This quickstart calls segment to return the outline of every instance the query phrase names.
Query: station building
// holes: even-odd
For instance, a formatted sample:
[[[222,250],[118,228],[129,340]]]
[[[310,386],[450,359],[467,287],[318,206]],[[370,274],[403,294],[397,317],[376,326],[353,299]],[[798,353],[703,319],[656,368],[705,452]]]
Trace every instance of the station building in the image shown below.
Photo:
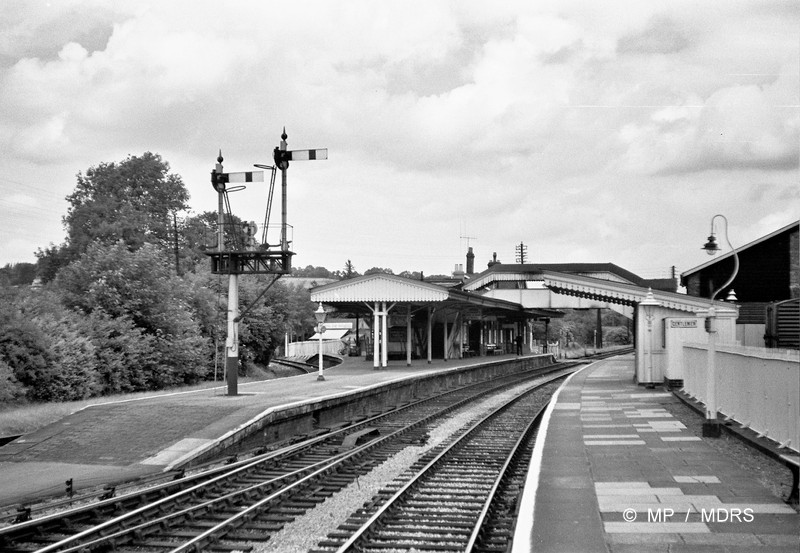
[[[775,348],[800,348],[800,221],[796,221],[736,249],[739,260],[739,270],[731,283],[719,292],[718,297],[727,297],[733,289],[739,308],[739,315],[736,322],[736,340],[740,345]],[[734,253],[730,251],[681,274],[681,282],[690,296],[707,298],[733,274],[735,262]]]
[[[365,349],[375,368],[386,367],[390,357],[404,359],[410,365],[412,359],[454,359],[468,356],[515,352],[518,337],[526,354],[532,351],[532,324],[539,322],[546,324],[552,319],[562,317],[565,309],[612,309],[634,320],[637,380],[643,384],[682,380],[681,340],[705,340],[704,318],[710,306],[709,300],[677,293],[674,279],[645,280],[611,263],[564,264],[510,264],[492,263],[481,273],[470,273],[471,250],[468,254],[467,271],[454,281],[427,282],[385,274],[374,274],[322,285],[311,290],[311,299],[337,311],[339,317],[367,319],[372,331]],[[717,301],[715,305],[722,342],[735,340],[736,306]],[[641,304],[649,301],[653,308],[647,312]]]
[[[389,358],[411,359],[448,359],[515,351],[518,336],[524,344],[524,353],[533,352],[533,324],[547,324],[551,319],[563,317],[565,309],[612,309],[635,321],[636,379],[643,384],[683,381],[683,343],[707,343],[706,319],[712,314],[716,322],[716,337],[719,344],[797,347],[791,340],[800,340],[800,318],[797,307],[800,295],[800,222],[795,222],[737,249],[741,261],[737,277],[717,297],[727,298],[731,289],[736,289],[733,301],[710,300],[711,290],[721,285],[734,269],[732,251],[680,275],[687,294],[677,293],[677,279],[646,280],[612,263],[529,264],[502,264],[493,259],[484,271],[475,273],[472,247],[466,254],[466,272],[457,264],[453,278],[432,281],[409,279],[387,274],[375,274],[327,284],[311,289],[311,300],[327,305],[343,316],[366,320],[371,330],[366,348],[376,368],[386,366]]]

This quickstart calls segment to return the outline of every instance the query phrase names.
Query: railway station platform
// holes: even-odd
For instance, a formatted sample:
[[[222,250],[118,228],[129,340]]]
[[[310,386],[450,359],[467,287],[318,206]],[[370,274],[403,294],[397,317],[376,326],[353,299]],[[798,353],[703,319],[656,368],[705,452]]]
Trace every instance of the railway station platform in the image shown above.
[[[719,450],[672,415],[679,399],[664,389],[647,390],[634,382],[634,359],[629,355],[596,362],[570,376],[545,414],[521,502],[513,546],[513,553],[598,552],[604,553],[699,552],[797,552],[800,548],[800,515],[729,457],[724,456]]]
[[[74,491],[100,486],[117,484],[160,474],[251,423],[267,411],[326,398],[341,397],[392,382],[489,362],[518,359],[516,355],[452,360],[414,360],[409,367],[405,361],[390,361],[387,367],[374,371],[372,363],[359,358],[344,358],[343,363],[324,370],[325,381],[317,381],[317,373],[239,384],[237,396],[228,396],[226,386],[190,392],[159,393],[136,400],[100,402],[0,447],[0,507],[31,502],[54,496],[64,497],[66,480],[72,479]]]

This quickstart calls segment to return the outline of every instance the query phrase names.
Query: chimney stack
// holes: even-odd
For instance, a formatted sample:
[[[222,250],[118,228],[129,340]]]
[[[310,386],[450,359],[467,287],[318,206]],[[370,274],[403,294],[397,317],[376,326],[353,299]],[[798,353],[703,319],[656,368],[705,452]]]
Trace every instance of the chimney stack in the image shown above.
[[[466,255],[466,273],[469,275],[474,274],[474,260],[475,256],[473,252],[473,248],[470,246]]]

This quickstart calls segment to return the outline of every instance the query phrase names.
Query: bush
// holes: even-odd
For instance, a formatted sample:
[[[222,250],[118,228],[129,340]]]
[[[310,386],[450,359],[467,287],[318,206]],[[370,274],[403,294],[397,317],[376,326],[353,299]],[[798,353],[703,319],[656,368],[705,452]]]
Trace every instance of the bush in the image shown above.
[[[12,402],[25,396],[25,389],[15,378],[13,369],[4,361],[0,359],[0,402]]]
[[[34,399],[42,401],[69,401],[83,399],[96,395],[99,389],[95,371],[97,363],[95,346],[89,337],[83,335],[74,320],[74,316],[53,317],[50,313],[33,320],[48,338],[47,345],[49,363],[46,371],[40,373],[38,380],[31,388],[29,395]]]
[[[25,387],[26,395],[31,399],[39,399],[37,389],[39,383],[49,380],[50,376],[50,359],[45,335],[34,325],[20,316],[14,316],[7,314],[0,318],[0,362],[11,368],[12,376],[18,384]]]
[[[169,263],[157,247],[147,244],[134,251],[129,251],[123,242],[109,246],[94,242],[79,260],[71,264],[59,273],[56,283],[62,292],[67,305],[89,314],[102,313],[113,319],[127,319],[139,332],[137,336],[143,340],[142,347],[126,349],[142,355],[141,374],[113,381],[106,373],[106,381],[112,389],[132,383],[137,390],[142,385],[147,388],[156,389],[179,384],[193,383],[203,379],[209,371],[209,339],[203,336],[200,325],[195,318],[193,289],[184,280],[170,272]],[[112,332],[104,336],[118,339],[118,335]]]

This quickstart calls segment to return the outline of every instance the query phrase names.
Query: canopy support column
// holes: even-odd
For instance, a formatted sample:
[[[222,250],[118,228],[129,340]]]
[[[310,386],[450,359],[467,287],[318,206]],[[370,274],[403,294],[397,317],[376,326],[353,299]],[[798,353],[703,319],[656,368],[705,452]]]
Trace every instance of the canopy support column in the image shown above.
[[[382,367],[387,367],[388,363],[388,311],[386,306],[386,302],[382,302],[382,344],[381,359]]]
[[[432,319],[434,311],[432,307],[429,306],[427,310],[427,360],[428,364],[431,364],[432,360]]]
[[[373,330],[373,367],[376,371],[380,365],[381,348],[380,325],[380,314],[378,302],[375,302],[373,313],[374,317]]]
[[[443,330],[444,328],[443,335],[444,339],[443,344],[443,360],[446,362],[448,359],[448,346],[449,342],[448,327],[448,320],[447,322],[448,315],[446,309],[443,312]]]
[[[412,337],[411,305],[409,303],[407,311],[406,324],[406,355],[407,366],[411,366],[411,359]]]

